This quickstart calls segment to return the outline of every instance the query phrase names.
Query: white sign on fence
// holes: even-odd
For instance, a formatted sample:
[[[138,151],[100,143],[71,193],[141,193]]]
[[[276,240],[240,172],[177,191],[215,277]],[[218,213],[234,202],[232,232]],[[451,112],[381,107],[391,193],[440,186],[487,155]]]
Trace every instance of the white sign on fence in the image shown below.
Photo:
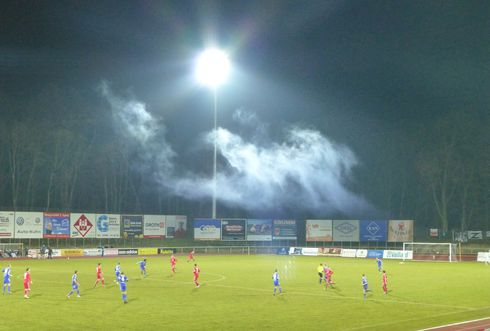
[[[355,249],[342,249],[341,254],[339,254],[343,257],[350,257],[352,258],[356,257],[357,250]]]
[[[367,256],[367,250],[365,249],[358,249],[356,253],[356,257],[359,258],[366,258]]]
[[[43,238],[43,212],[15,212],[15,238]]]
[[[14,226],[15,216],[13,211],[0,211],[0,239],[3,238],[13,238],[14,236]]]
[[[319,254],[319,248],[311,247],[290,247],[289,252],[290,255],[297,255],[314,256],[318,256]]]
[[[120,214],[96,214],[96,238],[120,238],[121,231],[120,218]]]
[[[166,234],[166,221],[164,215],[144,215],[143,221],[144,223],[143,230],[144,238],[164,238]]]
[[[388,259],[399,259],[412,260],[413,258],[413,251],[409,250],[411,251],[405,250],[407,251],[399,250],[384,250],[383,254],[383,258]]]
[[[490,252],[478,252],[477,258],[477,262],[483,262],[490,263]]]
[[[306,241],[325,241],[331,242],[333,239],[332,220],[306,220]]]
[[[96,215],[92,213],[71,213],[70,220],[71,226],[70,230],[70,234],[71,238],[95,238],[96,234]]]

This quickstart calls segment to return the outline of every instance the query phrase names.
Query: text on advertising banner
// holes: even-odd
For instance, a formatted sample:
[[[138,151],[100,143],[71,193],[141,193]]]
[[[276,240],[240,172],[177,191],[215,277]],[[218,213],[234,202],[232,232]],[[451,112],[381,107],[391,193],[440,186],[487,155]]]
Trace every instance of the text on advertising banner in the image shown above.
[[[120,218],[120,214],[96,214],[96,238],[120,238],[121,231]]]
[[[68,213],[45,212],[43,216],[44,222],[43,230],[43,234],[44,238],[70,238],[70,214]]]
[[[123,238],[135,238],[139,239],[143,238],[143,215],[121,215],[122,229],[122,234]]]
[[[169,238],[185,238],[187,234],[187,216],[181,215],[166,215],[165,218],[167,230],[166,228],[166,237]]]
[[[383,258],[388,259],[399,259],[412,260],[413,258],[413,251],[392,250],[391,250],[384,250],[384,253]]]
[[[316,241],[331,242],[333,239],[332,220],[306,220],[306,241]]]
[[[61,256],[68,257],[74,256],[72,257],[79,256],[84,256],[84,250],[82,249],[61,249]]]
[[[15,212],[15,238],[43,238],[43,212]]]
[[[344,242],[344,241],[357,242],[359,241],[359,220],[333,220],[333,241],[337,241]]]
[[[222,227],[221,231],[222,241],[244,241],[246,238],[246,219],[221,219],[221,227]]]
[[[96,215],[92,213],[73,213],[70,215],[71,231],[71,238],[95,238],[96,234]]]
[[[158,248],[139,248],[138,251],[138,255],[144,255],[142,256],[151,255],[157,255],[158,253]]]
[[[296,240],[297,238],[297,233],[296,220],[273,220],[273,239],[276,240]]]
[[[367,258],[383,258],[384,252],[383,250],[368,250]]]
[[[166,217],[163,215],[144,215],[144,221],[143,232],[144,238],[165,238],[166,232]]]
[[[360,220],[360,242],[387,242],[387,220]]]
[[[272,241],[272,219],[248,219],[247,222],[247,241]]]
[[[220,240],[221,236],[221,221],[216,219],[194,219],[194,240]]]
[[[14,228],[15,216],[13,211],[0,211],[0,238],[13,238],[15,229]]]
[[[127,249],[123,248],[119,248],[118,251],[118,255],[122,256],[133,255],[138,255],[138,249],[129,248]]]
[[[413,220],[390,220],[388,224],[388,242],[413,242],[413,227],[414,223]]]

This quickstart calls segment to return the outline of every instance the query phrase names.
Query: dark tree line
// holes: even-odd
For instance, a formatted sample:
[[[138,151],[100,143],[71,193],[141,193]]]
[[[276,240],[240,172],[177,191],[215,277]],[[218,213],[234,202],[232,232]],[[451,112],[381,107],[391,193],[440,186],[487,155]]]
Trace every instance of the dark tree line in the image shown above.
[[[76,92],[52,87],[32,101],[17,104],[1,96],[0,130],[0,205],[3,210],[42,210],[184,214],[190,216],[210,216],[210,201],[190,201],[170,194],[135,166],[137,151],[121,138],[113,124],[112,114],[103,100],[87,102]],[[419,227],[437,227],[445,231],[453,229],[475,229],[490,230],[490,142],[488,117],[477,111],[456,110],[434,119],[413,124],[398,132],[379,136],[368,142],[370,148],[361,156],[364,162],[355,172],[356,186],[355,191],[363,195],[377,207],[378,214],[365,216],[375,218],[415,219]],[[223,217],[250,217],[246,210],[235,209],[221,207]],[[211,155],[207,155],[200,163],[211,170]],[[293,215],[301,219],[320,215]],[[353,146],[354,150],[364,148],[361,141],[359,146]],[[342,215],[321,215],[323,217],[342,217]]]
[[[387,216],[396,219],[413,219],[417,221],[419,231],[429,227],[439,228],[448,235],[448,230],[490,230],[490,134],[488,117],[476,112],[467,112],[459,110],[449,112],[432,121],[420,122],[404,130],[385,138],[375,146],[376,155],[366,172],[358,174],[368,195],[380,209],[387,211]]]

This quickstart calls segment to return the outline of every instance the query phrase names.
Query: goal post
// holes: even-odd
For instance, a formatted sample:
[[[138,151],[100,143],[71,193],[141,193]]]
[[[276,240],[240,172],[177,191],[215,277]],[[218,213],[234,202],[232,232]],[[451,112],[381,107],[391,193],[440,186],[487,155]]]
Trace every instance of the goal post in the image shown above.
[[[430,243],[408,242],[403,242],[403,251],[413,251],[413,260],[432,261],[439,261],[456,262],[458,261],[457,252],[457,244],[449,243]]]

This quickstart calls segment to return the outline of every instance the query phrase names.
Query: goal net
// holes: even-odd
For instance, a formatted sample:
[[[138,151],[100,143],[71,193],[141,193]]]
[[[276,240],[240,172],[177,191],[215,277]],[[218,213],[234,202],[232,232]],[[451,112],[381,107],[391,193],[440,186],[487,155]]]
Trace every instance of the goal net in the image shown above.
[[[0,243],[0,258],[13,258],[20,257],[24,255],[23,244],[24,243]]]
[[[413,260],[423,260],[442,261],[457,262],[457,245],[450,243],[420,243],[411,242],[407,243],[403,243],[403,251],[413,251]]]

